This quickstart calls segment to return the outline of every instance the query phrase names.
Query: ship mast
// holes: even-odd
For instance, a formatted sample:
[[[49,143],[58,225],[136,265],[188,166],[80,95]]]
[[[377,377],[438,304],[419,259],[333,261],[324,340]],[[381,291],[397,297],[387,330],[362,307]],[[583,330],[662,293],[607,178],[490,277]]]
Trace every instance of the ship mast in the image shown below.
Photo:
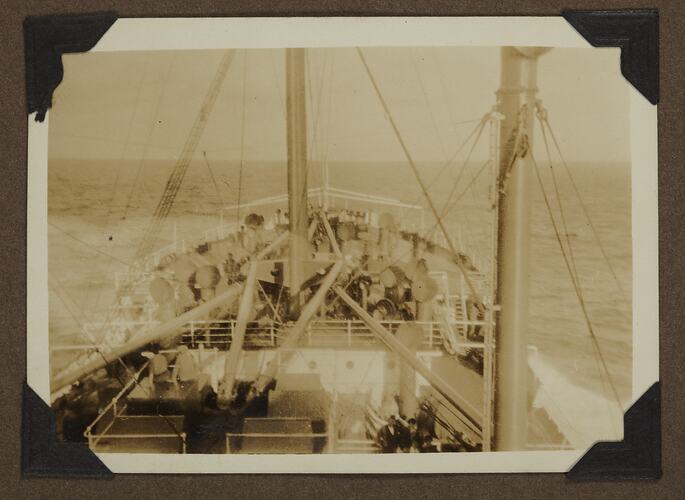
[[[286,118],[288,178],[288,201],[290,236],[289,273],[288,285],[290,290],[291,302],[291,313],[299,312],[299,290],[304,280],[303,275],[303,262],[307,257],[309,248],[308,235],[307,158],[305,91],[305,48],[287,48],[286,53]]]
[[[524,450],[526,446],[528,406],[527,402],[528,378],[527,345],[529,284],[530,196],[529,188],[532,165],[530,151],[533,144],[533,124],[537,86],[537,58],[549,49],[528,47],[502,47],[501,52],[501,86],[497,93],[499,112],[504,115],[500,130],[501,149],[499,171],[500,189],[497,273],[497,302],[500,310],[496,338],[495,429],[495,450],[500,451]]]

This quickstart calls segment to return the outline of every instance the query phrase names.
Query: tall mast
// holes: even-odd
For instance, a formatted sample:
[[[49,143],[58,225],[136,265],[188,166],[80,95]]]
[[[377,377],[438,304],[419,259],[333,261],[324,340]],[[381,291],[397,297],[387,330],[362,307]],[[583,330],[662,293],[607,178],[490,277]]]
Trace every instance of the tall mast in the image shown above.
[[[290,235],[289,277],[288,283],[290,290],[291,298],[296,298],[303,281],[303,260],[308,256],[309,244],[308,239],[307,178],[306,110],[305,105],[305,48],[288,48],[286,52],[286,118],[288,161],[288,200]],[[299,310],[299,300],[292,300],[295,311]]]
[[[529,280],[530,198],[529,185],[532,166],[531,155],[526,153],[526,148],[533,149],[533,124],[537,86],[537,57],[550,49],[502,47],[501,52],[501,86],[497,93],[499,110],[504,116],[500,131],[501,152],[499,169],[500,187],[504,189],[500,194],[499,212],[497,290],[497,302],[500,308],[499,319],[497,323],[495,405],[495,449],[499,451],[523,450],[526,446],[528,406],[527,401],[528,379],[527,344]]]

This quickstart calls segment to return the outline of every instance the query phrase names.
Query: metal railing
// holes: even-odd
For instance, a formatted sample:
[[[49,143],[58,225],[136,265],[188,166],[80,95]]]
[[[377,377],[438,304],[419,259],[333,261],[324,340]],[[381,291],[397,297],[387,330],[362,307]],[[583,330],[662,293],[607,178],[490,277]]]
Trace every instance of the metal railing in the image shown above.
[[[136,440],[142,442],[143,440],[154,439],[158,445],[160,440],[170,440],[174,441],[178,440],[179,448],[180,453],[185,454],[187,450],[186,439],[186,432],[179,432],[178,434],[174,433],[162,433],[148,434],[144,433],[140,434],[108,434],[99,437],[108,440],[117,440],[121,441],[126,440]],[[149,450],[145,450],[146,454],[150,452]]]
[[[311,322],[302,338],[299,346],[310,347],[354,347],[375,345],[380,343],[374,332],[363,321],[343,320],[320,320]],[[186,332],[182,336],[182,341],[192,347],[202,344],[207,347],[229,348],[232,338],[232,333],[236,323],[234,319],[233,320],[193,321],[187,323]],[[279,347],[287,332],[289,325],[275,323],[264,325],[253,323],[247,326],[245,334],[245,348],[275,348]],[[420,349],[425,350],[439,349],[443,345],[445,333],[443,323],[433,321],[429,322],[415,322],[424,327],[424,336]],[[470,327],[485,327],[486,321],[462,320],[450,321],[451,326],[460,327],[458,331],[465,331]],[[461,334],[455,345],[461,348],[483,348],[483,342],[470,341]],[[384,327],[393,333],[406,322],[397,320],[380,322]]]
[[[99,411],[98,415],[94,421],[85,429],[84,436],[88,441],[89,447],[94,447],[114,423],[117,417],[125,412],[127,406],[125,400],[126,396],[130,393],[138,382],[140,376],[149,365],[149,361],[142,366],[124,386],[118,394],[113,398],[109,404]],[[94,431],[98,426],[103,424],[107,422],[104,429],[98,434],[95,434]]]
[[[207,242],[217,241],[221,240],[227,237],[231,234],[238,232],[239,228],[239,224],[234,222],[235,223],[222,223],[218,226],[210,229],[203,232],[201,238],[205,244]]]
[[[149,366],[149,360],[140,368],[113,399],[99,413],[95,420],[85,429],[84,436],[88,442],[89,448],[94,449],[104,440],[131,440],[139,442],[146,439],[163,440],[179,440],[179,449],[181,453],[186,453],[186,432],[170,433],[109,433],[119,417],[125,416],[126,419],[147,418],[143,416],[125,415],[127,406],[126,398],[138,383],[141,375]]]

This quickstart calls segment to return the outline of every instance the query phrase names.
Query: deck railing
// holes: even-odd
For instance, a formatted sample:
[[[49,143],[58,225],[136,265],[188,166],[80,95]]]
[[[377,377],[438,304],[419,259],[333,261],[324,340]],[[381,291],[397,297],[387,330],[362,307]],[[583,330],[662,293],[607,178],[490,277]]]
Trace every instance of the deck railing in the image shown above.
[[[124,433],[120,434],[109,432],[115,424],[118,419],[125,415],[127,408],[127,397],[139,382],[142,374],[149,366],[149,360],[139,369],[112,400],[99,413],[95,420],[86,428],[84,435],[88,442],[89,448],[94,449],[104,440],[108,442],[112,440],[119,441],[125,440],[134,442],[153,439],[157,442],[161,440],[178,440],[180,453],[186,453],[186,432],[170,433]],[[125,419],[134,419],[138,416],[126,415]]]
[[[89,447],[92,449],[112,426],[117,417],[125,412],[126,408],[126,397],[133,389],[138,382],[140,376],[149,364],[149,360],[140,368],[124,386],[116,396],[111,400],[109,404],[99,411],[98,415],[94,421],[85,429],[84,436],[88,441]],[[97,429],[98,427],[104,425],[104,429]]]
[[[346,320],[320,320],[311,322],[302,338],[300,346],[309,347],[353,347],[368,346],[380,343],[373,331],[362,321]],[[229,348],[232,338],[232,333],[236,323],[235,320],[204,320],[189,322],[181,340],[193,347],[202,344],[208,347],[218,347]],[[278,348],[289,329],[288,325],[273,323],[266,325],[252,323],[247,326],[245,334],[245,348]],[[442,322],[416,322],[424,329],[424,336],[420,349],[425,350],[439,349],[444,343],[445,330]],[[486,321],[456,320],[450,322],[450,326],[461,327],[460,331],[466,331],[470,328],[486,326]],[[483,342],[472,341],[460,334],[454,346],[461,348],[483,348]],[[394,334],[405,321],[381,321],[384,327]]]

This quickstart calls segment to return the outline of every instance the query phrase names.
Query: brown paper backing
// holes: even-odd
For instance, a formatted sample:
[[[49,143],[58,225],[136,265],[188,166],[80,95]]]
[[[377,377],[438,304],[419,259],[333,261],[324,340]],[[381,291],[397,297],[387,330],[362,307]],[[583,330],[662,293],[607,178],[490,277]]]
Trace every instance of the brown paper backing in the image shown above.
[[[585,0],[522,0],[507,3],[495,0],[462,2],[450,1],[268,1],[170,0],[163,2],[80,0],[43,1],[37,0],[6,0],[1,4],[0,29],[0,170],[0,210],[3,220],[0,246],[3,259],[3,306],[0,310],[0,376],[1,414],[0,489],[2,498],[207,498],[211,497],[384,498],[563,498],[678,498],[685,487],[683,460],[685,453],[685,400],[683,396],[685,355],[681,334],[685,296],[683,265],[679,257],[685,247],[685,210],[684,153],[683,149],[685,100],[682,84],[685,65],[685,11],[680,0],[589,1]],[[658,482],[588,483],[570,482],[563,474],[385,475],[360,476],[342,475],[118,475],[112,480],[22,479],[20,469],[21,443],[21,393],[25,376],[26,286],[26,177],[27,139],[22,22],[27,15],[68,14],[116,11],[120,17],[196,17],[306,15],[558,15],[562,9],[594,9],[659,8],[661,21],[661,84],[659,112],[660,365],[662,385],[662,478]]]

